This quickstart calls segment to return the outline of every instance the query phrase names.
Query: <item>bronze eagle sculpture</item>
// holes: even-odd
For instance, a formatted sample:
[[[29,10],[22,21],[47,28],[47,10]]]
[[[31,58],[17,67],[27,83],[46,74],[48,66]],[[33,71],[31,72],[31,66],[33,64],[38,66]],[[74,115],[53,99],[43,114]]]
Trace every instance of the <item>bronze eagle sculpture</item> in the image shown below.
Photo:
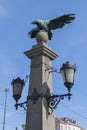
[[[74,15],[76,14],[65,14],[67,15],[63,15],[59,17],[53,18],[55,19],[46,20],[42,20],[38,19],[32,22],[31,24],[36,24],[37,26],[37,27],[32,29],[28,34],[31,38],[35,38],[37,34],[39,31],[43,31],[47,33],[48,35],[48,37],[51,41],[52,35],[52,34],[51,30],[55,30],[56,29],[61,28],[66,24],[68,24],[72,22],[73,19],[74,21],[75,17]]]

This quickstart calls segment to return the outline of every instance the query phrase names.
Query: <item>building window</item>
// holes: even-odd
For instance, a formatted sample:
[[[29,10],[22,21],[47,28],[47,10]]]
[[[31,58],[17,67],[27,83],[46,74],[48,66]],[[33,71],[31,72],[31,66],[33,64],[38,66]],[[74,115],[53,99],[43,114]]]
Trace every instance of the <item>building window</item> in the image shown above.
[[[60,130],[59,127],[59,125],[56,125],[56,130]]]
[[[63,126],[61,124],[60,129],[61,130],[63,130]]]

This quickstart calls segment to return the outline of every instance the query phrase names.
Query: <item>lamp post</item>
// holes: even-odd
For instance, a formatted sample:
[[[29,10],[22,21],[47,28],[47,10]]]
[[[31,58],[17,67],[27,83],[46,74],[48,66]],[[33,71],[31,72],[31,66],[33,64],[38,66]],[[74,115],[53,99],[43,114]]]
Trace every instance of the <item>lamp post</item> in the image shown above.
[[[21,103],[17,103],[20,98],[22,93],[23,87],[25,85],[25,81],[19,78],[13,79],[11,85],[12,83],[13,91],[13,96],[16,102],[15,106],[17,110],[19,106],[23,107],[25,109],[24,105],[28,104],[27,105],[26,112],[27,110],[26,119],[26,126],[25,130],[55,130],[55,123],[53,110],[54,110],[61,100],[62,100],[66,97],[68,97],[69,100],[72,95],[71,93],[71,89],[74,84],[74,75],[76,70],[76,66],[71,64],[70,62],[65,62],[67,63],[63,64],[60,70],[61,75],[62,74],[64,82],[64,84],[68,90],[68,92],[63,94],[56,94],[58,95],[53,94],[52,83],[52,74],[51,72],[53,71],[52,66],[52,60],[56,59],[58,56],[55,52],[51,50],[51,49],[46,43],[46,42],[48,39],[49,38],[45,36],[47,35],[45,32],[41,32],[43,33],[39,33],[36,37],[36,40],[38,44],[34,45],[31,49],[23,53],[30,59],[31,59],[30,79],[29,84],[29,89],[27,97],[27,100]],[[43,34],[45,33],[45,35]]]

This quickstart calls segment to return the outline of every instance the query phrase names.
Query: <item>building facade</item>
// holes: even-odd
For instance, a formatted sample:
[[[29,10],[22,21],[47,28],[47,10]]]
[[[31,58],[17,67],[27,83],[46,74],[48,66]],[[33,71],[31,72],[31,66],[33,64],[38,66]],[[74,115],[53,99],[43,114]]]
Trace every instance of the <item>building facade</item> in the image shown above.
[[[86,130],[84,129],[75,122],[77,121],[67,118],[59,118],[55,117],[55,130]],[[25,130],[25,125],[23,124],[22,126],[23,130]]]
[[[55,118],[55,126],[56,128],[54,129],[59,130],[86,130],[84,129],[75,122],[77,121],[67,118]]]

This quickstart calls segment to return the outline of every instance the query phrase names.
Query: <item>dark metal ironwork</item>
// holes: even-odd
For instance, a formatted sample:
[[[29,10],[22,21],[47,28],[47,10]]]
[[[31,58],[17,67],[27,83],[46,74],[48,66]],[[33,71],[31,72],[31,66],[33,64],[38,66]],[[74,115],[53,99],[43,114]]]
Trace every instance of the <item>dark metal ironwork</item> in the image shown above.
[[[18,103],[17,103],[14,105],[16,109],[17,110],[19,106],[24,108],[25,112],[27,109],[28,108],[24,105],[27,105],[28,101],[24,101],[26,102]]]
[[[27,106],[29,99],[30,100],[34,103],[32,104],[36,104],[37,100],[40,98],[45,98],[47,102],[48,106],[52,111],[53,113],[54,108],[55,110],[60,101],[64,99],[65,97],[69,97],[68,98],[70,101],[70,97],[73,95],[70,93],[58,95],[50,94],[48,90],[47,91],[45,94],[41,93],[41,94],[38,93],[36,88],[34,88],[34,90],[32,94],[30,95],[32,96],[28,96],[26,101],[21,103],[16,103],[15,106],[16,110],[17,110],[19,106],[24,108],[24,110],[27,110],[27,107],[24,106],[26,105]]]
[[[60,101],[64,99],[66,97],[68,97],[69,101],[72,95],[71,93],[66,93],[68,94],[55,95],[50,96],[49,99],[50,100],[47,100],[49,108],[50,108],[53,112],[54,108],[55,110]]]

